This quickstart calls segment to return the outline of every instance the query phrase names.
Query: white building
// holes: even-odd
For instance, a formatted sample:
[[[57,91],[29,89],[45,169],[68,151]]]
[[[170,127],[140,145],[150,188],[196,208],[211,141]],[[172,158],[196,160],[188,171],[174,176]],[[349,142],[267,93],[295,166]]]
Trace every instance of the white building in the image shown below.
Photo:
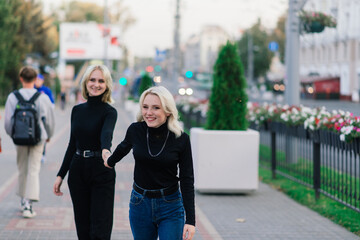
[[[340,98],[358,101],[359,97],[360,83],[360,0],[308,0],[303,10],[314,11],[319,11],[331,15],[337,19],[337,28],[327,28],[322,32],[309,34],[305,33],[301,33],[300,40],[300,78],[304,80],[307,76],[314,75],[323,78],[340,78]]]
[[[193,35],[187,40],[184,51],[184,59],[183,71],[204,72],[209,73],[213,73],[213,66],[216,60],[220,46],[225,44],[231,37],[225,31],[225,30],[218,26],[205,26],[200,33]]]

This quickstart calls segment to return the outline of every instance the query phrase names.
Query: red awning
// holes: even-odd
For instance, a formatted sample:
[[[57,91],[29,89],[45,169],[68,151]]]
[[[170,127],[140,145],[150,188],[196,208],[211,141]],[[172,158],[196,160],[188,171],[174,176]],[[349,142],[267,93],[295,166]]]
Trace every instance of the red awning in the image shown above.
[[[305,77],[301,78],[300,82],[304,84],[308,83],[312,83],[322,81],[340,81],[340,77],[335,77],[327,76],[329,77],[319,76],[308,76],[310,77]]]

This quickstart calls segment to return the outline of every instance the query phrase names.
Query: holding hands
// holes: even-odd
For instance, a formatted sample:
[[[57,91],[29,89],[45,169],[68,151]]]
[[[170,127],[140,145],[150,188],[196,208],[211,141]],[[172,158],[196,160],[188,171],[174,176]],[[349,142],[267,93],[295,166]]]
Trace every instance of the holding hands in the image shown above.
[[[102,157],[104,161],[104,166],[108,168],[113,168],[111,167],[107,164],[107,162],[108,158],[112,155],[110,151],[106,149],[103,149],[102,152]]]
[[[183,232],[183,240],[192,240],[194,236],[195,232],[195,226],[189,224],[185,224]]]
[[[57,176],[57,177],[54,184],[53,191],[56,196],[62,196],[63,194],[63,192],[61,192],[61,187],[63,180],[60,176]],[[109,168],[113,168],[107,164],[107,159],[111,156],[111,152],[109,150],[105,149],[103,149],[102,152],[102,157],[104,161],[104,165]]]

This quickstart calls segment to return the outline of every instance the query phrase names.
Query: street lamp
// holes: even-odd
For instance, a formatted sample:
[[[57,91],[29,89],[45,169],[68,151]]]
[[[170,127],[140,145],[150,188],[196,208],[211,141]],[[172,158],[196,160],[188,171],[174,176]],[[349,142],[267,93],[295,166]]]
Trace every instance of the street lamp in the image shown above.
[[[285,56],[286,70],[285,83],[286,87],[285,94],[286,103],[290,105],[300,105],[300,91],[299,70],[299,66],[300,30],[300,22],[297,13],[302,9],[305,4],[307,0],[289,0],[289,6],[287,23],[286,28],[286,45]]]
[[[104,65],[108,67],[109,67],[108,52],[108,35],[109,22],[107,6],[107,0],[104,0],[104,31],[103,35],[104,41]]]

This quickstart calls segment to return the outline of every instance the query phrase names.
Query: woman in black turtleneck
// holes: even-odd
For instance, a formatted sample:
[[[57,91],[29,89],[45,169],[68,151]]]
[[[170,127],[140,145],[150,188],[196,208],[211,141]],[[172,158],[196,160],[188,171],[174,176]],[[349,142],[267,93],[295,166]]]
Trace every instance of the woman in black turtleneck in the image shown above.
[[[195,232],[194,182],[192,155],[189,137],[181,128],[178,121],[178,112],[173,98],[170,92],[164,87],[152,87],[144,92],[140,98],[141,114],[138,115],[138,122],[131,124],[127,131],[125,138],[117,147],[113,154],[104,161],[105,166],[114,167],[132,148],[135,162],[133,190],[131,194],[129,216],[131,229],[135,240],[156,240],[159,236],[159,240],[169,240],[192,239]],[[180,192],[178,182],[180,182]]]
[[[63,195],[60,189],[63,179],[69,170],[68,183],[71,197],[73,204],[76,228],[78,237],[81,240],[95,239],[110,240],[113,222],[114,193],[115,181],[115,170],[104,167],[103,160],[107,158],[110,153],[113,132],[117,118],[117,113],[115,109],[108,104],[112,102],[111,94],[112,84],[112,79],[109,71],[105,65],[95,65],[87,68],[82,80],[82,96],[88,101],[73,107],[71,115],[71,129],[70,140],[60,169],[57,175],[53,190],[55,195],[59,196]]]

